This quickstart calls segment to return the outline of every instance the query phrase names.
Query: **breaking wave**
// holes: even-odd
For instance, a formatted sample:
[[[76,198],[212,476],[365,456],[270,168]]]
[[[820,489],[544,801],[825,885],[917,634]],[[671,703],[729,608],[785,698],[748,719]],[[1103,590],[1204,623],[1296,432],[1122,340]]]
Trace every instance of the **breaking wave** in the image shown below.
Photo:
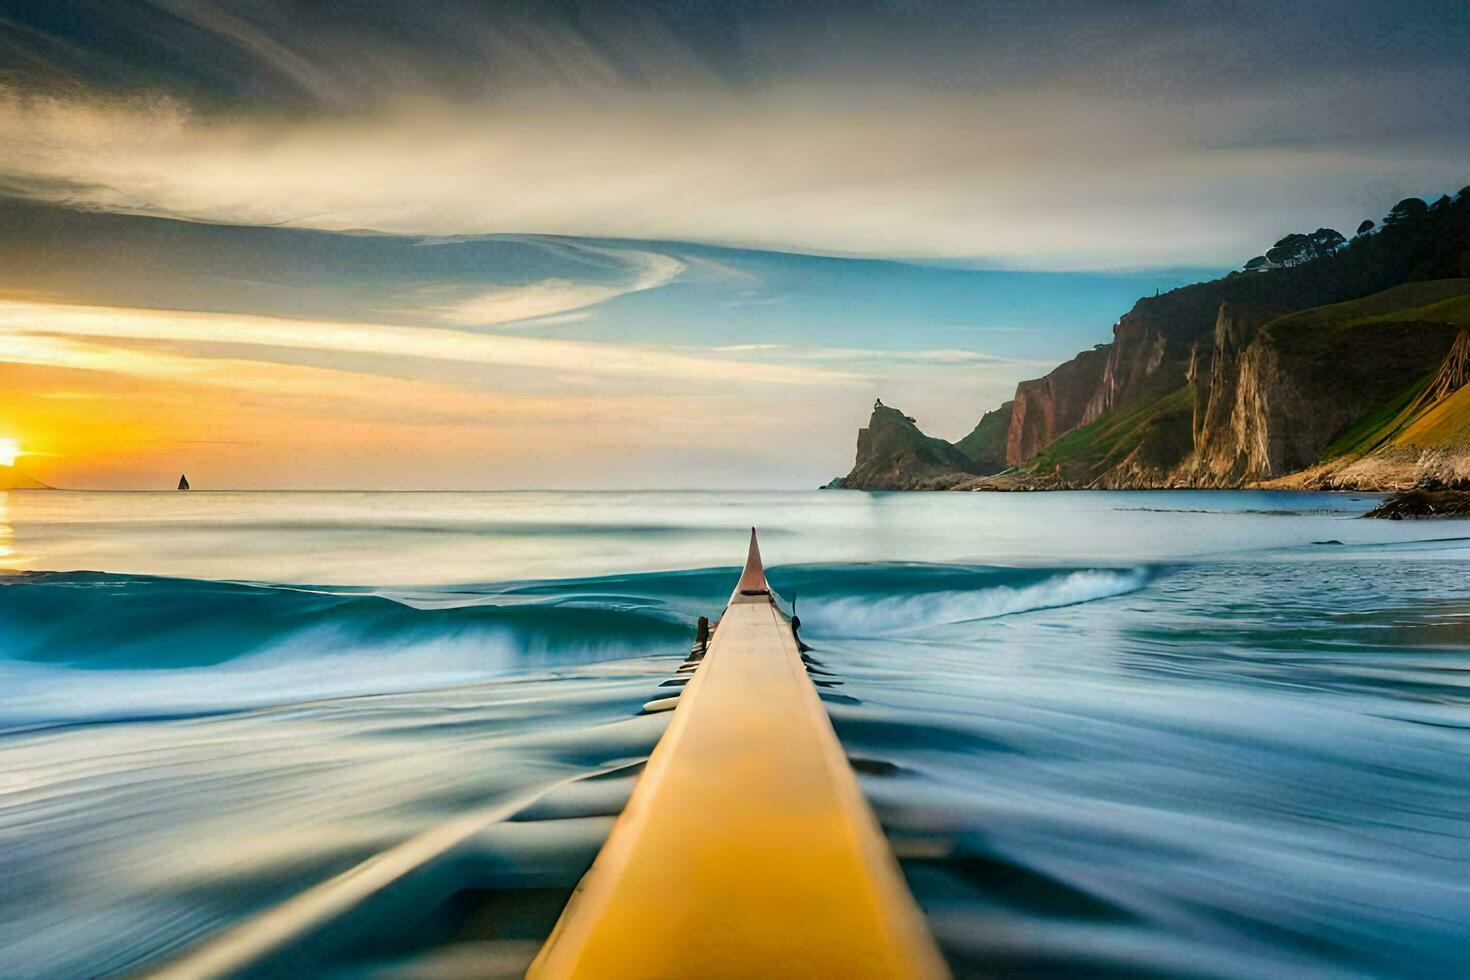
[[[0,578],[0,682],[6,689],[0,727],[216,712],[320,698],[443,687],[529,670],[562,669],[588,663],[685,652],[695,618],[719,613],[736,572],[716,569],[398,591],[315,588],[92,573],[21,573]],[[788,602],[796,601],[808,636],[883,636],[1079,603],[1135,591],[1147,581],[1146,569],[1020,569],[977,566],[882,564],[794,566],[770,570],[771,583]]]
[[[817,595],[810,604],[799,610],[806,634],[845,637],[905,634],[936,627],[1067,606],[1122,595],[1141,589],[1149,579],[1149,571],[1144,568],[1121,569],[1037,570],[1025,569],[976,569],[958,576],[946,569],[936,587],[923,589],[925,576],[919,576],[907,591],[873,594]],[[961,580],[953,587],[946,580],[957,576]]]
[[[0,578],[0,683],[8,692],[0,711],[0,726],[66,721],[101,720],[219,711],[327,697],[420,689],[465,683],[529,669],[551,668],[678,651],[688,642],[688,625],[677,612],[609,597],[593,603],[566,602],[564,597],[519,597],[507,594],[395,595],[89,573],[38,573]]]

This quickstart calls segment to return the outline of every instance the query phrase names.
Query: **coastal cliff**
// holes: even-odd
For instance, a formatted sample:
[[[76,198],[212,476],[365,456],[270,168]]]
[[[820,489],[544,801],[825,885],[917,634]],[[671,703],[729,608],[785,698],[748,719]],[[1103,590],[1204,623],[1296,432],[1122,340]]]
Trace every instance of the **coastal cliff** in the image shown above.
[[[1401,201],[1380,231],[1286,267],[1228,276],[1139,300],[1113,327],[1113,341],[1079,354],[1043,377],[1019,384],[1014,400],[987,414],[972,433],[953,445],[923,434],[910,420],[907,441],[926,440],[922,461],[913,469],[874,442],[839,485],[862,489],[1015,489],[1288,486],[1359,489],[1448,484],[1470,480],[1470,427],[1460,428],[1459,395],[1470,361],[1451,350],[1470,317],[1470,194],[1469,188],[1432,206]]]
[[[1364,437],[1351,431],[1361,419],[1368,427],[1375,412],[1388,412],[1446,359],[1460,329],[1454,305],[1440,310],[1436,301],[1470,294],[1470,280],[1457,279],[1399,287],[1365,300],[1277,318],[1259,326],[1222,308],[1219,333],[1224,335],[1213,352],[1213,384],[1193,452],[1181,464],[1173,481],[1181,485],[1227,487],[1283,478],[1355,449]],[[1241,335],[1255,333],[1242,347],[1235,349]]]

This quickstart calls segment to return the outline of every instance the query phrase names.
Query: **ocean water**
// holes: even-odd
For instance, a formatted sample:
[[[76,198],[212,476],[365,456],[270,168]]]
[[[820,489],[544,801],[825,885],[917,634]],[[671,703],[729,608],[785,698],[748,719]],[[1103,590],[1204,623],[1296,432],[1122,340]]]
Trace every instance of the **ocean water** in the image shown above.
[[[668,718],[637,713],[687,652],[696,617],[721,610],[752,524],[758,525],[773,585],[801,614],[804,640],[838,682],[821,696],[955,973],[1255,977],[1450,976],[1470,969],[1470,522],[1360,521],[1371,496],[1274,493],[870,494],[866,493],[0,493],[0,612],[0,977],[124,975],[165,961],[405,841],[479,813],[484,824],[353,912],[304,930],[258,969],[336,977],[516,975],[529,960],[607,832]]]

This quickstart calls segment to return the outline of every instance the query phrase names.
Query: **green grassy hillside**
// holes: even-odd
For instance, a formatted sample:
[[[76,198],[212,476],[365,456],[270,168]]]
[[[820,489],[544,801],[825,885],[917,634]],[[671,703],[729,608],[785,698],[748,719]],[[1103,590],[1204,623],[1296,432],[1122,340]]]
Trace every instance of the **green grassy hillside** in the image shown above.
[[[1272,335],[1282,349],[1295,353],[1325,350],[1339,344],[1342,332],[1391,324],[1426,323],[1470,326],[1470,278],[1457,278],[1406,284],[1357,300],[1314,308],[1287,315],[1271,322],[1263,331]]]
[[[973,473],[991,473],[1008,462],[1023,461],[1003,472],[1005,487],[1227,486],[1277,478],[1411,436],[1424,445],[1463,444],[1470,460],[1470,397],[1457,394],[1470,380],[1470,334],[1461,366],[1448,375],[1442,367],[1459,331],[1470,328],[1470,192],[1469,188],[1421,208],[1416,218],[1397,218],[1309,261],[1263,272],[1241,272],[1141,299],[1114,327],[1114,340],[1073,358],[1041,379],[1020,383],[1015,400],[986,416],[957,446]],[[860,440],[859,462],[883,460],[886,483],[923,483],[939,466],[960,467],[938,447],[916,441],[913,433],[890,433],[891,438]],[[1086,425],[1077,425],[1098,404],[1109,408]]]
[[[1014,402],[1006,402],[999,408],[985,414],[971,432],[953,445],[975,463],[978,472],[995,473],[1005,468],[1007,440]]]
[[[1394,435],[1393,442],[1400,445],[1433,446],[1470,445],[1470,387],[1464,387],[1436,403]]]
[[[1436,372],[1429,372],[1393,399],[1380,405],[1359,419],[1331,441],[1324,451],[1323,459],[1331,459],[1342,455],[1363,453],[1382,443],[1395,421],[1425,390]]]
[[[1351,454],[1360,454],[1389,443],[1425,445],[1446,445],[1466,441],[1470,417],[1463,414],[1470,406],[1465,390],[1458,391],[1432,405],[1423,403],[1442,368],[1425,373],[1390,399],[1374,407],[1337,436],[1325,448],[1323,460]],[[1470,278],[1410,284],[1355,302],[1294,315],[1272,325],[1273,329],[1302,329],[1328,335],[1353,330],[1369,330],[1391,324],[1451,325],[1470,329]],[[1422,305],[1406,305],[1391,309],[1393,301],[1404,303],[1422,300]],[[1446,293],[1460,293],[1443,298]]]
[[[1377,320],[1384,322],[1415,318],[1412,314],[1419,309],[1444,303],[1451,306],[1470,302],[1470,278],[1450,278],[1421,282],[1407,283],[1355,300],[1321,306],[1283,316],[1272,324],[1277,329],[1302,329],[1319,328],[1342,329]]]

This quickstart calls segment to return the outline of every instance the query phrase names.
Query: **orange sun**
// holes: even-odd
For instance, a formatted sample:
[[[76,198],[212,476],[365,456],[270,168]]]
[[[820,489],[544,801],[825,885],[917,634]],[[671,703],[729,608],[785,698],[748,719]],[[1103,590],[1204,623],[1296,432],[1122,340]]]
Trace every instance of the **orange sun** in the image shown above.
[[[22,452],[19,441],[12,438],[0,438],[0,465],[13,466]]]

